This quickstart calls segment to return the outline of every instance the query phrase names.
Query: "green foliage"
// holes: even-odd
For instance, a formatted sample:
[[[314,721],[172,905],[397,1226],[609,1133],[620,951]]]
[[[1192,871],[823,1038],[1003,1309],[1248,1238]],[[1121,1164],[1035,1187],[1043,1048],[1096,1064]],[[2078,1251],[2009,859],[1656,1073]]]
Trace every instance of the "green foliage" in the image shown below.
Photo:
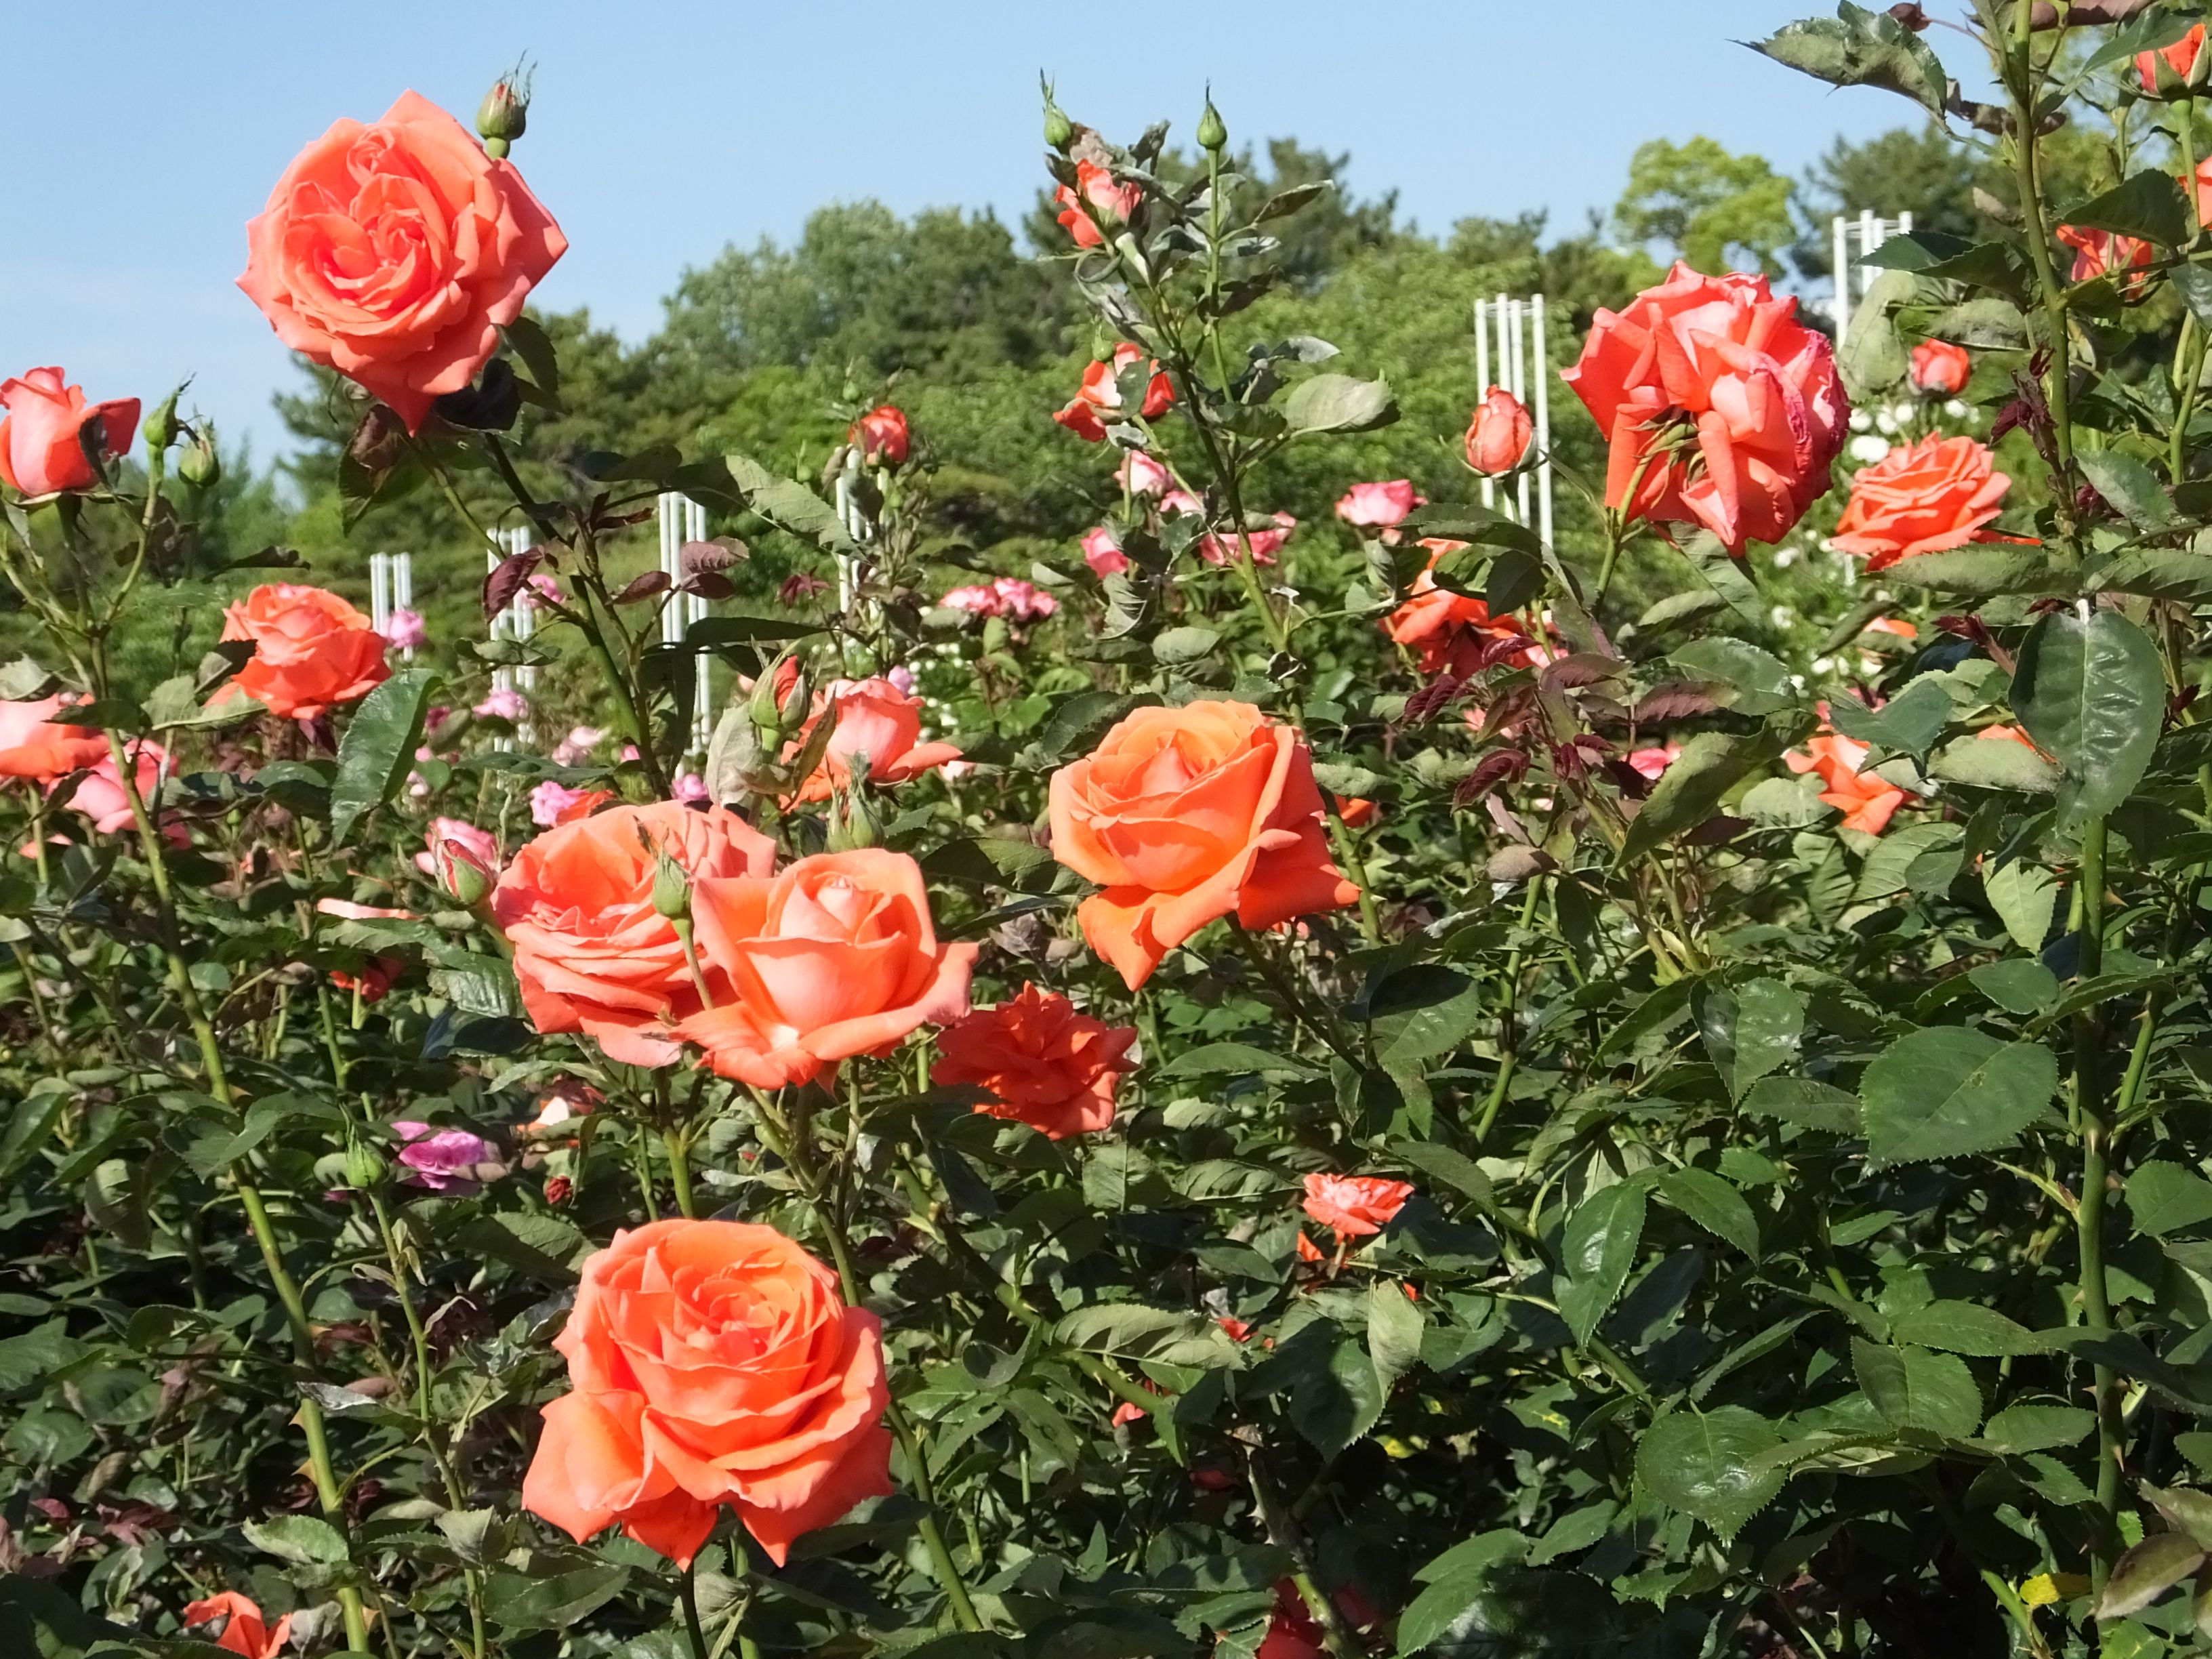
[[[1712,272],[1743,264],[1779,276],[1778,254],[1796,239],[1790,212],[1791,183],[1759,156],[1733,155],[1711,139],[1697,136],[1683,144],[1656,138],[1641,146],[1632,159],[1628,185],[1613,213],[1623,235],[1632,245],[1658,241],[1670,246],[1696,270]]]

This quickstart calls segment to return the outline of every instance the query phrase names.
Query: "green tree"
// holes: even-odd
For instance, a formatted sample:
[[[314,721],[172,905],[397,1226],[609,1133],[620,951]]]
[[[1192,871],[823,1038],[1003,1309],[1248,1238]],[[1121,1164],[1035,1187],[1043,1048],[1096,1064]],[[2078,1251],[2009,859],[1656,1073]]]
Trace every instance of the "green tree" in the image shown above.
[[[1976,202],[1977,191],[2000,201],[2011,187],[2004,171],[1931,122],[1920,129],[1900,128],[1861,143],[1839,137],[1808,172],[1803,204],[1808,223],[1805,235],[1791,253],[1791,263],[1807,277],[1831,277],[1833,265],[1829,226],[1833,216],[1871,210],[1890,219],[1910,211],[1917,229],[1969,240],[1987,236],[1990,222]]]
[[[1778,254],[1797,239],[1791,211],[1792,183],[1758,155],[1734,155],[1715,141],[1700,135],[1680,145],[1661,138],[1641,146],[1632,160],[1628,185],[1613,212],[1623,239],[1632,244],[1665,243],[1698,270],[1713,273],[1740,264],[1779,276]]]

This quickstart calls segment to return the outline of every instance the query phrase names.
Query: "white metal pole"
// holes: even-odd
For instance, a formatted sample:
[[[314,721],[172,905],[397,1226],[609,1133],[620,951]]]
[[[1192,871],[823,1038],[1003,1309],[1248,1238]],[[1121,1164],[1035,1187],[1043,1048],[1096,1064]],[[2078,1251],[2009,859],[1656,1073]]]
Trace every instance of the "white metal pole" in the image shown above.
[[[411,552],[403,551],[387,556],[387,578],[392,609],[413,610],[411,579]],[[404,659],[411,662],[416,653],[412,645],[404,647]]]
[[[386,554],[376,552],[370,555],[369,568],[372,627],[379,633],[386,632],[389,621],[389,575]]]
[[[1548,384],[1550,377],[1544,295],[1537,293],[1530,300],[1534,368],[1534,420],[1537,448],[1537,501],[1539,537],[1547,550],[1553,546],[1553,481],[1548,413]]]
[[[1832,220],[1832,258],[1835,284],[1834,330],[1837,344],[1840,347],[1845,339],[1851,306],[1848,273],[1849,270],[1847,220],[1841,215]]]
[[[1489,353],[1486,301],[1478,299],[1474,303],[1476,387],[1479,410],[1480,399],[1486,398],[1490,386]],[[1480,480],[1480,493],[1484,507],[1493,507],[1495,493],[1493,481],[1486,474]]]
[[[1510,315],[1512,342],[1513,393],[1526,407],[1528,397],[1527,349],[1528,345],[1527,301],[1516,299],[1511,302]],[[1518,516],[1524,526],[1530,522],[1532,479],[1525,468],[1516,481]]]
[[[487,550],[487,574],[497,568],[504,558],[513,552],[507,532],[494,532],[495,547]],[[512,636],[512,605],[502,607],[490,621],[490,638],[495,641]],[[505,666],[495,666],[492,676],[492,685],[495,694],[514,690],[512,671]]]
[[[1863,299],[1870,284],[1869,272],[1863,263],[1881,240],[1880,222],[1871,210],[1862,210],[1858,223],[1859,235],[1859,260],[1855,266],[1859,298]]]
[[[711,737],[713,720],[711,659],[703,650],[695,656],[695,714],[691,750],[703,756]],[[704,504],[687,499],[687,541],[702,542],[707,540],[707,517]],[[696,592],[684,595],[687,625],[702,621],[708,614],[708,601]]]
[[[1504,389],[1511,393],[1517,376],[1517,364],[1511,337],[1510,320],[1510,303],[1508,296],[1501,292],[1493,301],[1492,313],[1495,334],[1494,346],[1498,368],[1497,382]],[[1510,501],[1506,508],[1510,517]]]

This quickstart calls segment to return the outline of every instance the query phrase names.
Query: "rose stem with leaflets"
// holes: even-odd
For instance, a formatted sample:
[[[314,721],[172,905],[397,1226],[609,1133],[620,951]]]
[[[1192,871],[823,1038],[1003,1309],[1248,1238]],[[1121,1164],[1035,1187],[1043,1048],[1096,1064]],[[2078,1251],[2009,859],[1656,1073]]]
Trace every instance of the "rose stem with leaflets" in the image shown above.
[[[785,1119],[774,1097],[763,1089],[747,1085],[757,1109],[757,1121],[763,1139],[792,1170],[821,1222],[848,1306],[860,1306],[860,1285],[839,1203],[835,1202],[813,1156],[811,1116],[802,1093],[791,1120]],[[939,1524],[933,1486],[920,1442],[895,1396],[887,1399],[886,1419],[905,1458],[916,1493],[925,1509],[917,1527],[957,1623],[966,1632],[981,1632],[984,1628]]]

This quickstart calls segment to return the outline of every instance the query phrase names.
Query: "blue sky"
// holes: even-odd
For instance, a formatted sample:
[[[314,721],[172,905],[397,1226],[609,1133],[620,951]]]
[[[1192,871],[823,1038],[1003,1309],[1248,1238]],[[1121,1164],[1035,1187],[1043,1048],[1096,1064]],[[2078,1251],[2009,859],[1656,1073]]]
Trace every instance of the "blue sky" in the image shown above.
[[[1164,115],[1187,137],[1207,79],[1237,139],[1286,134],[1353,156],[1348,182],[1362,194],[1396,186],[1404,210],[1431,230],[1463,216],[1548,209],[1553,228],[1571,229],[1617,198],[1638,143],[1702,133],[1798,174],[1840,131],[1862,137],[1917,118],[1902,99],[1872,90],[1832,93],[1733,44],[1823,8],[1817,0],[1234,0],[1123,14],[995,0],[900,5],[846,0],[495,3],[391,0],[369,7],[233,0],[204,7],[114,0],[104,5],[19,7],[8,27],[9,181],[0,231],[0,374],[58,362],[94,397],[160,394],[189,373],[198,406],[265,459],[282,440],[268,398],[294,380],[286,353],[233,283],[245,259],[243,227],[295,149],[342,114],[371,118],[409,86],[471,121],[481,92],[521,51],[538,64],[532,123],[514,158],[567,231],[572,250],[538,293],[549,308],[586,307],[633,340],[651,331],[678,275],[733,242],[793,238],[814,205],[873,195],[902,211],[954,202],[1018,218],[1041,179],[1036,72],[1049,71],[1070,113],[1125,140]]]

